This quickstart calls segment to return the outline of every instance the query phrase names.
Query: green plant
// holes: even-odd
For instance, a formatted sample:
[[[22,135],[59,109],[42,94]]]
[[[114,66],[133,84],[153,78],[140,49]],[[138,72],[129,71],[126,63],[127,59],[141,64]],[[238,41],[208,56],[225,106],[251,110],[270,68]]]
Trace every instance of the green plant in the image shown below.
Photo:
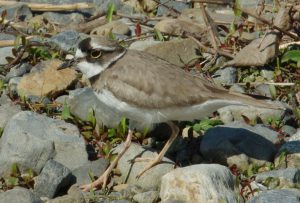
[[[204,119],[200,121],[200,122],[193,125],[193,130],[194,130],[199,133],[199,132],[203,130],[203,131],[207,131],[208,129],[217,125],[221,125],[224,123],[220,120],[212,119]]]

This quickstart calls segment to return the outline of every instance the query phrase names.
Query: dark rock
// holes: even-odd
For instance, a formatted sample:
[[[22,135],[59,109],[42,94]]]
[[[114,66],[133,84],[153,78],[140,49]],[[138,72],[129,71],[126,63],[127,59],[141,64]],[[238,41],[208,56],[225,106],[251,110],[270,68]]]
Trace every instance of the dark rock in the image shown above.
[[[229,127],[223,126],[218,127],[210,128],[204,135],[201,142],[200,150],[205,159],[226,165],[227,164],[231,165],[234,164],[238,165],[238,167],[245,169],[247,166],[247,161],[254,162],[258,165],[264,164],[272,161],[277,151],[275,145],[271,141],[260,135],[246,129]],[[236,159],[239,155],[243,160]],[[242,163],[246,165],[241,165]]]
[[[48,160],[43,169],[39,175],[37,177],[35,181],[34,192],[34,193],[40,197],[45,197],[52,198],[56,196],[62,188],[63,189],[64,189],[72,184],[74,180],[74,178],[72,178],[71,171],[67,168],[61,164],[53,160]]]

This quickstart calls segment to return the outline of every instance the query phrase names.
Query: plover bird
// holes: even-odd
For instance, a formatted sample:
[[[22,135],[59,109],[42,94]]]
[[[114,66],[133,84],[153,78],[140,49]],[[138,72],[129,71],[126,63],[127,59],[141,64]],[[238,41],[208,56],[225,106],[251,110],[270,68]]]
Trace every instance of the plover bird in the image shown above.
[[[172,130],[172,134],[162,150],[155,159],[151,161],[139,175],[140,176],[152,167],[160,162],[179,132],[178,127],[171,121],[188,121],[205,117],[222,107],[230,105],[247,105],[266,108],[271,108],[278,109],[279,107],[261,100],[257,100],[247,95],[231,92],[220,87],[215,86],[201,77],[194,76],[178,67],[158,57],[145,52],[126,49],[115,42],[103,37],[89,37],[80,42],[74,58],[65,65],[61,66],[61,69],[73,63],[90,81],[95,93],[101,104],[101,108],[105,108],[112,115],[105,115],[111,117],[125,117],[129,119],[129,131],[123,148],[116,158],[102,175],[93,183],[81,186],[85,192],[97,186],[106,187],[109,176],[111,172],[130,145],[134,129],[138,126],[149,127],[157,123],[167,122]],[[109,126],[110,123],[103,123]]]

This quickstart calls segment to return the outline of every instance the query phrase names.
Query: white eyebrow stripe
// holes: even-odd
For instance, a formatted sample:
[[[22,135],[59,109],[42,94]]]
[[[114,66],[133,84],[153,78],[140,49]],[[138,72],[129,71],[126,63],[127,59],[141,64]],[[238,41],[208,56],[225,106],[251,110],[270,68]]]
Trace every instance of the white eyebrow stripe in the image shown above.
[[[113,51],[117,48],[115,47],[110,47],[97,44],[93,42],[91,42],[91,47],[97,49],[101,49],[105,51]]]
[[[86,56],[87,56],[87,54],[82,52],[81,49],[78,48],[76,51],[75,56],[75,58],[82,58]]]

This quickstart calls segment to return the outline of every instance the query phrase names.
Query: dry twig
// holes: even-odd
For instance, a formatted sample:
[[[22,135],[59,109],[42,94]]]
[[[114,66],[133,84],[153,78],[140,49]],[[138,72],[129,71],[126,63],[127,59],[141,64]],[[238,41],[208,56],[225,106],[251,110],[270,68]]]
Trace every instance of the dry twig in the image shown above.
[[[206,46],[203,44],[198,40],[194,37],[190,35],[186,36],[196,42],[199,47],[203,49],[207,52],[213,54],[218,54],[232,59],[233,58],[235,57],[231,54],[227,52],[220,50],[216,50]]]
[[[0,6],[10,6],[14,5],[18,3],[26,4],[32,11],[70,11],[86,9],[93,8],[94,6],[93,4],[83,3],[64,4],[58,5],[52,4],[36,3],[32,3],[13,1],[0,1]]]

